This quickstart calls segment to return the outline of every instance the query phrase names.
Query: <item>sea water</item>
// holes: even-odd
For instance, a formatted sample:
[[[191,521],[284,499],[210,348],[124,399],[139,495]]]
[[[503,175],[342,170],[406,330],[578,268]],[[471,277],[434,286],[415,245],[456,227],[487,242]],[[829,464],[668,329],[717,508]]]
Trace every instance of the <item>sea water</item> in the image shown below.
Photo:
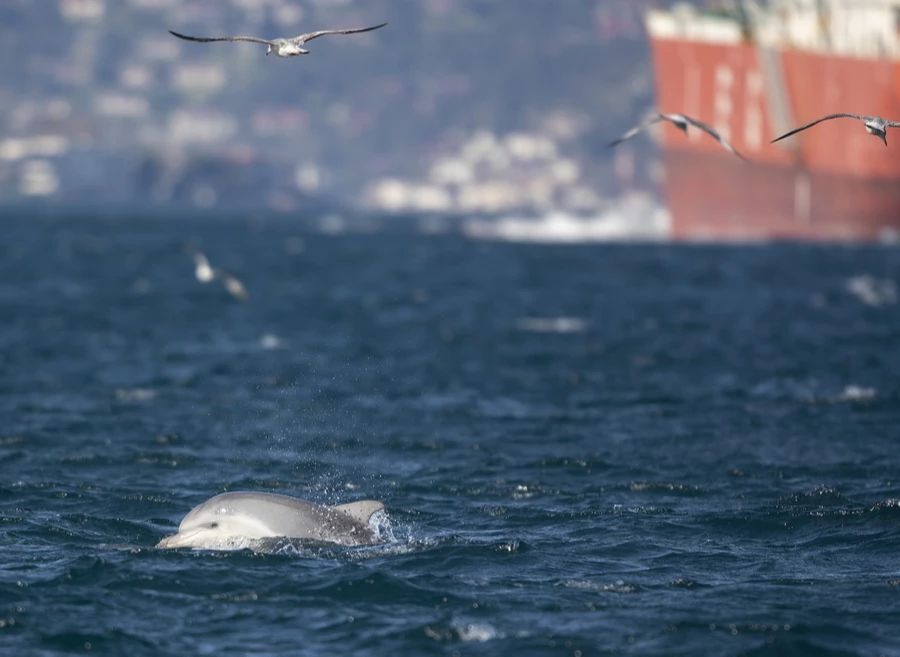
[[[885,246],[520,245],[405,229],[320,231],[301,221],[267,219],[28,217],[4,217],[0,261],[0,653],[6,655],[649,655],[900,655],[900,250]],[[330,504],[377,498],[387,505],[385,544],[358,548],[288,542],[275,550],[222,552],[154,549],[193,505],[226,490],[263,490]],[[216,284],[203,285],[193,277],[192,247],[245,282],[251,299],[241,304]]]

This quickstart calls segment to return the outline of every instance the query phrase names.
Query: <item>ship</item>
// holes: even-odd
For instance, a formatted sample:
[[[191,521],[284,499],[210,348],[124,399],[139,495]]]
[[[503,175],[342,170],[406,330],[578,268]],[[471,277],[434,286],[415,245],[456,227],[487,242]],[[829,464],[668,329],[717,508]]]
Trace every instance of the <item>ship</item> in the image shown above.
[[[685,4],[649,11],[645,17],[654,66],[656,102],[660,111],[685,114],[710,123],[751,162],[740,161],[696,129],[686,135],[666,122],[661,136],[665,174],[665,196],[671,218],[671,238],[678,240],[757,241],[761,240],[864,241],[895,239],[900,235],[900,130],[889,134],[887,146],[867,132],[861,122],[848,119],[831,120],[773,145],[773,138],[828,113],[846,112],[900,120],[900,0],[759,0],[721,4],[717,10]]]

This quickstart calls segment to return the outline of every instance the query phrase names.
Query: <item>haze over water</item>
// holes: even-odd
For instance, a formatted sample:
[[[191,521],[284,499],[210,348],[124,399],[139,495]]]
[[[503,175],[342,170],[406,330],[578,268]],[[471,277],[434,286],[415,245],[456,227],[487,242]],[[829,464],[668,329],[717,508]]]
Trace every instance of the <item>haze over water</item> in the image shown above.
[[[538,654],[542,655],[897,655],[900,526],[898,352],[900,254],[892,247],[543,246],[471,241],[454,233],[424,236],[408,225],[384,232],[324,234],[283,221],[37,219],[4,217],[5,238],[0,245],[0,468],[0,654],[16,655]],[[273,554],[162,551],[152,548],[192,506],[223,490],[268,490],[331,504],[373,497],[386,501],[394,540],[372,549],[287,544]],[[186,242],[244,280],[252,297],[245,305],[194,279]]]

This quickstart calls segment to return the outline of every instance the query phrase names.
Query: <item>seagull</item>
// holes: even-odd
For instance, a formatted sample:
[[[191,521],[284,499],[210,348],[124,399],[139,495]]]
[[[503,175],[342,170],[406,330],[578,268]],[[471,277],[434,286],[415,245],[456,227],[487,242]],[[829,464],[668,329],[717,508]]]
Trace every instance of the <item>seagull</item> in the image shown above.
[[[216,280],[220,281],[225,289],[231,296],[240,301],[245,301],[249,299],[249,294],[241,281],[229,273],[211,266],[207,257],[201,251],[193,251],[192,255],[195,267],[194,273],[197,280],[202,283],[206,284]]]
[[[636,135],[651,126],[662,121],[668,121],[687,135],[689,125],[693,126],[703,131],[720,143],[725,149],[742,159],[747,159],[739,152],[713,128],[702,121],[680,114],[657,113],[641,124],[630,129],[619,138],[608,144],[608,147],[614,147]]]
[[[773,143],[800,132],[825,121],[840,118],[850,118],[863,121],[867,132],[872,135],[881,139],[887,147],[887,128],[892,127],[900,127],[900,122],[887,120],[883,118],[875,116],[864,116],[847,113],[836,113],[827,115],[788,132],[771,141]]]
[[[363,28],[331,30],[324,30],[306,33],[290,38],[283,38],[265,39],[248,36],[210,37],[198,37],[181,34],[169,29],[170,34],[184,40],[193,41],[202,43],[224,41],[242,41],[267,45],[266,56],[273,52],[280,57],[289,57],[308,54],[310,51],[301,46],[314,39],[328,35],[346,35],[367,32],[384,27],[387,23]]]

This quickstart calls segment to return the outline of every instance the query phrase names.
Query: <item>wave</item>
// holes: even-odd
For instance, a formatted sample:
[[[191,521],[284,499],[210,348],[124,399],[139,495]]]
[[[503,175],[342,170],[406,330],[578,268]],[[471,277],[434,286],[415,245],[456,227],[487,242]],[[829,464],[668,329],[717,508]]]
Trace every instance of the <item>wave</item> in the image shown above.
[[[587,320],[579,317],[524,317],[517,320],[516,325],[517,329],[523,332],[546,334],[566,334],[581,333],[586,331],[588,326]]]
[[[898,294],[896,285],[892,279],[881,279],[868,275],[860,275],[849,278],[845,283],[846,290],[859,301],[865,305],[872,307],[879,307],[896,304],[898,300]]]
[[[844,404],[862,404],[875,400],[878,396],[878,390],[873,387],[852,383],[839,387],[816,380],[777,379],[763,382],[753,387],[750,392],[751,396],[779,401],[797,401],[813,405]]]

